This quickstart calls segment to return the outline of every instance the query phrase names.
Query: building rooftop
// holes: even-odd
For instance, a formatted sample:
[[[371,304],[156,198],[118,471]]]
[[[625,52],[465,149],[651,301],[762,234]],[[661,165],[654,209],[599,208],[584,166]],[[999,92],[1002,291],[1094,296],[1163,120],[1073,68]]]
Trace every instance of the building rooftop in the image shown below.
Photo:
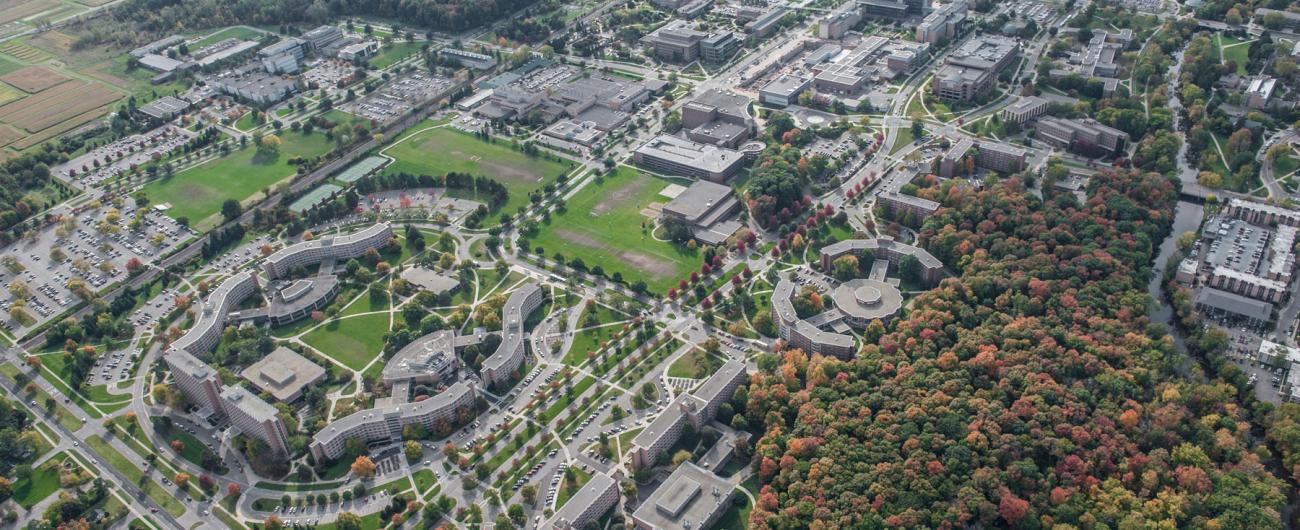
[[[473,393],[473,387],[459,380],[443,391],[425,400],[411,403],[389,403],[369,409],[360,410],[331,423],[313,436],[313,443],[329,444],[336,436],[351,436],[354,429],[367,423],[391,414],[399,414],[403,416],[421,416],[432,410],[437,410],[455,403],[466,396]]]
[[[172,96],[164,96],[141,106],[137,109],[142,113],[149,116],[160,119],[164,119],[184,111],[189,108],[190,103]]]
[[[732,191],[730,187],[705,180],[700,180],[693,183],[665,206],[664,210],[680,217],[689,222],[695,223],[704,217],[715,207],[722,204],[731,197]]]
[[[721,513],[730,507],[730,500],[735,490],[733,486],[713,473],[687,461],[676,468],[670,476],[638,507],[633,516],[638,522],[651,528],[667,530],[689,529],[702,530],[704,523],[715,520]]]
[[[455,360],[455,332],[451,330],[440,330],[419,338],[404,347],[390,359],[383,369],[383,381],[388,382],[442,373]]]
[[[701,94],[686,104],[688,106],[693,106],[703,109],[713,109],[721,115],[730,116],[747,120],[749,118],[748,109],[750,101],[747,97],[734,92],[715,89],[711,89]]]
[[[723,173],[743,156],[737,151],[721,147],[702,144],[669,135],[661,135],[654,138],[637,148],[637,152],[644,155],[667,160],[684,165],[693,166],[714,173]]]
[[[849,317],[865,321],[879,319],[883,320],[896,314],[902,306],[902,295],[898,288],[886,282],[872,279],[854,279],[842,283],[833,290],[831,295],[835,303],[835,308]]]
[[[279,346],[265,357],[244,369],[240,375],[249,381],[260,390],[269,393],[277,400],[287,402],[297,397],[308,387],[324,377],[325,369],[317,365],[310,360],[284,346]]]
[[[1026,96],[1018,99],[1005,109],[1014,113],[1024,112],[1047,103],[1047,101],[1036,96]]]
[[[238,408],[244,414],[259,422],[272,421],[277,420],[278,410],[273,406],[241,386],[233,385],[224,388],[220,394],[227,410],[232,407]]]
[[[554,515],[552,521],[572,521],[576,520],[605,493],[610,489],[617,486],[616,481],[606,473],[599,472],[592,475],[579,491],[574,493]]]
[[[1263,322],[1270,321],[1272,312],[1272,305],[1266,302],[1249,298],[1226,291],[1207,287],[1202,289],[1197,293],[1196,304],[1206,306]]]
[[[744,362],[733,359],[727,362],[710,376],[706,381],[691,393],[706,403],[713,401],[726,387],[730,381],[739,374],[746,372],[746,367]]]

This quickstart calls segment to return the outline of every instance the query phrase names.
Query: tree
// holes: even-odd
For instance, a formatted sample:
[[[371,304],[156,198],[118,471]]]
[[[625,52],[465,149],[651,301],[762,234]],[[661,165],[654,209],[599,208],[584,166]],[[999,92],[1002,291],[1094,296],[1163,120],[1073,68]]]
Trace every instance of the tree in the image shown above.
[[[338,530],[362,530],[363,526],[361,517],[351,512],[342,512],[338,514],[335,523],[335,528]]]
[[[238,200],[232,199],[228,199],[223,202],[221,210],[222,214],[226,221],[230,221],[239,217],[243,213],[242,206]]]
[[[270,153],[277,153],[282,145],[281,139],[276,134],[269,134],[262,136],[258,143],[259,150]]]
[[[412,440],[406,442],[404,449],[405,454],[408,460],[412,462],[417,462],[423,457],[423,447],[419,442]]]
[[[856,256],[850,255],[846,255],[835,259],[832,263],[834,277],[842,281],[854,278],[859,274],[859,262]]]
[[[685,450],[678,450],[672,457],[671,463],[674,468],[685,462],[689,461],[691,458],[691,453]]]
[[[919,139],[923,136],[924,132],[924,128],[922,122],[918,119],[913,119],[910,128],[911,136],[915,139]]]
[[[362,479],[368,479],[373,477],[376,471],[376,464],[367,456],[363,455],[357,457],[350,468],[353,475]]]

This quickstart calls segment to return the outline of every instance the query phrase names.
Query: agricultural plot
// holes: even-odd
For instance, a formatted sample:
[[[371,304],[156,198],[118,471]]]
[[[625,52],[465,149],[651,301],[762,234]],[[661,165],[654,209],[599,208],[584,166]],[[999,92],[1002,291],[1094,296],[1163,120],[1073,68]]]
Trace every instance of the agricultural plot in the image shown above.
[[[0,24],[8,23],[34,16],[59,7],[61,4],[56,0],[5,0],[0,2]]]
[[[586,186],[568,202],[564,213],[556,215],[543,224],[530,244],[543,247],[548,257],[559,251],[568,259],[581,258],[587,267],[599,266],[610,276],[617,272],[629,283],[642,279],[654,292],[663,292],[699,265],[698,251],[682,248],[654,237],[655,220],[651,217],[668,199],[659,193],[673,182],[643,173],[630,167],[620,167],[616,173]]]
[[[27,93],[36,93],[70,80],[71,78],[45,67],[36,66],[23,68],[0,76],[0,80]]]
[[[531,157],[513,149],[505,142],[489,143],[468,134],[437,126],[431,121],[425,121],[400,137],[383,152],[395,160],[385,172],[437,175],[453,172],[465,173],[492,178],[507,188],[509,197],[499,211],[514,213],[518,207],[528,204],[528,193],[541,188],[545,183],[569,171],[568,165],[553,160]]]

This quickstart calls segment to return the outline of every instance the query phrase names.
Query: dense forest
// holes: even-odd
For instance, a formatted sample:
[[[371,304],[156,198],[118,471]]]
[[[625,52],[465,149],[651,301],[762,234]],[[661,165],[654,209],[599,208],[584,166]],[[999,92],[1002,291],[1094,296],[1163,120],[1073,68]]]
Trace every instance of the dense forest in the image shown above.
[[[1172,183],[1159,175],[1117,171],[1092,178],[1086,205],[1064,193],[1045,202],[1027,193],[1017,178],[979,191],[949,183],[919,190],[949,207],[924,223],[920,241],[960,274],[920,297],[890,331],[850,361],[806,355],[798,349],[764,357],[748,391],[747,420],[764,434],[755,447],[754,466],[762,485],[750,522],[753,529],[926,527],[1105,528],[1280,528],[1285,486],[1263,463],[1270,453],[1252,433],[1233,386],[1201,371],[1199,365],[1175,351],[1167,329],[1146,319],[1151,300],[1144,290],[1155,246],[1170,225],[1176,194]]]
[[[251,25],[308,24],[325,23],[339,17],[366,15],[401,21],[404,25],[438,30],[461,31],[487,24],[527,7],[534,0],[128,0],[111,11],[117,25],[100,20],[87,26],[77,44],[83,46],[107,42],[126,44],[165,34],[239,24]]]

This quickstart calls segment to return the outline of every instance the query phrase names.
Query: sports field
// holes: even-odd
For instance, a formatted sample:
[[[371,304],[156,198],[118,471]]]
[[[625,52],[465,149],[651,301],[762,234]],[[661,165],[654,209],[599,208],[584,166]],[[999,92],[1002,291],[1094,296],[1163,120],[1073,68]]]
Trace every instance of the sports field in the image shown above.
[[[625,166],[599,183],[591,182],[568,202],[565,213],[553,216],[530,241],[533,247],[542,246],[548,258],[560,251],[569,260],[579,256],[589,268],[599,265],[609,276],[618,271],[629,284],[642,279],[652,291],[662,293],[699,266],[701,258],[698,251],[681,248],[669,242],[653,238],[654,221],[642,211],[667,204],[670,199],[659,193],[672,182]]]
[[[437,123],[426,120],[398,138],[382,152],[395,159],[385,172],[438,175],[454,172],[490,177],[507,187],[509,198],[500,211],[513,214],[517,208],[529,204],[528,193],[542,187],[545,182],[551,181],[570,170],[569,165],[547,159],[530,157],[513,149],[504,142],[488,143],[468,134],[445,127],[435,127]]]
[[[288,161],[297,157],[315,157],[329,152],[333,145],[320,132],[309,135],[287,131],[280,135],[282,145],[278,153],[265,153],[252,146],[237,150],[226,156],[179,172],[171,176],[154,181],[145,186],[144,192],[154,204],[169,203],[173,206],[167,213],[173,217],[186,217],[195,224],[219,212],[223,201],[232,198],[243,201],[261,190],[295,174],[297,168]]]

